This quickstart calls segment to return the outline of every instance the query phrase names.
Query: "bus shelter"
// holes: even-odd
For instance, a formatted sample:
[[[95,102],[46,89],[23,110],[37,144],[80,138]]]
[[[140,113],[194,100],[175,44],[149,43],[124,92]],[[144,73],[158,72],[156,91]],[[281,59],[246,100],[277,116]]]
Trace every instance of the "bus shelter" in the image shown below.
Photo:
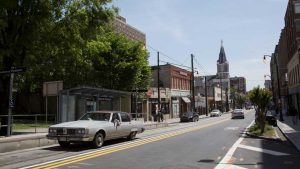
[[[87,112],[91,111],[106,110],[118,111],[131,112],[131,92],[127,92],[123,91],[107,89],[103,88],[91,87],[81,86],[83,87],[79,87],[63,90],[61,90],[59,94],[59,109],[57,117],[58,117],[58,122],[63,122],[76,120],[80,117]]]

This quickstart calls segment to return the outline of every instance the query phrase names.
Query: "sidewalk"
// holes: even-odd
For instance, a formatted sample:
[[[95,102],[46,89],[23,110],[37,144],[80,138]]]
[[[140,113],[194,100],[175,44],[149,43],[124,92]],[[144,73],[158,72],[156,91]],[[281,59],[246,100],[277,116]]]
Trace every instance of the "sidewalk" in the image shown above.
[[[291,143],[300,151],[300,121],[298,120],[296,124],[293,124],[292,117],[293,116],[285,116],[283,117],[284,121],[282,121],[282,122],[278,120],[277,123],[278,127]]]
[[[8,152],[12,151],[25,149],[38,147],[50,145],[55,144],[57,144],[57,141],[52,140],[48,140],[46,137],[47,131],[48,133],[48,128],[38,128],[37,130],[33,129],[19,130],[13,132],[18,133],[18,135],[13,135],[9,137],[0,137],[0,153]],[[178,118],[173,118],[171,119],[167,119],[162,122],[156,122],[150,121],[144,122],[144,123],[146,130],[150,130],[152,129],[166,127],[170,124],[177,123],[179,123],[180,119]],[[203,115],[199,116],[199,119],[210,117],[208,116]],[[19,134],[21,133],[26,133],[24,134]],[[37,131],[36,133],[34,132]]]

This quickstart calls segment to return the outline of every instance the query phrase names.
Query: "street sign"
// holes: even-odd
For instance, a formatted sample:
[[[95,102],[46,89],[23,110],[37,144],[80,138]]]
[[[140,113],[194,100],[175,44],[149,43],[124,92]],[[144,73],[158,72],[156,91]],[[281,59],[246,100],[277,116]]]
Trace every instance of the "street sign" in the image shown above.
[[[26,71],[26,67],[23,67],[19,68],[15,68],[8,70],[0,71],[0,74],[8,74],[21,72],[25,72]]]

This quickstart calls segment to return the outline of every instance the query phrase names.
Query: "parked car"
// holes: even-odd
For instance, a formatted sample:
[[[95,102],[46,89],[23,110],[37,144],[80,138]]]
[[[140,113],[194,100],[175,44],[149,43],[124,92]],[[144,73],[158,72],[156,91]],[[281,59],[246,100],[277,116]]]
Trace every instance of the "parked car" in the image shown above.
[[[221,116],[222,112],[218,109],[215,109],[211,111],[210,114],[211,117],[220,116]]]
[[[268,110],[266,114],[265,119],[269,124],[275,127],[276,125],[277,127],[277,122],[276,113],[277,112],[273,111]]]
[[[234,109],[231,114],[231,118],[233,119],[237,118],[241,118],[244,119],[245,118],[244,114],[243,109]]]
[[[57,140],[61,147],[65,147],[70,145],[70,143],[81,142],[89,142],[96,148],[101,147],[106,140],[114,139],[118,138],[127,137],[128,140],[131,140],[135,138],[136,134],[143,132],[145,129],[144,124],[140,122],[132,121],[129,114],[125,112],[111,111],[97,111],[93,112],[89,112],[83,115],[80,119],[76,121],[66,122],[50,126],[47,137],[49,139]]]
[[[182,114],[180,118],[180,122],[194,122],[199,120],[199,115],[195,112],[186,112]]]

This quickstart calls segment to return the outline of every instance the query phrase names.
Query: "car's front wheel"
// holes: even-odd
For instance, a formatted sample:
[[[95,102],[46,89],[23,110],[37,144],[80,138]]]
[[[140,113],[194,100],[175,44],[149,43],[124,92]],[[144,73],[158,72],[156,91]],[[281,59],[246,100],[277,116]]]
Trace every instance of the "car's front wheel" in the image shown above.
[[[64,148],[69,147],[70,146],[70,142],[64,141],[58,141],[59,145]]]
[[[133,140],[134,140],[136,136],[137,132],[131,132],[127,138],[127,140],[130,140],[128,141]]]
[[[100,132],[98,132],[95,136],[93,141],[92,142],[93,147],[95,148],[99,148],[103,145],[104,141],[104,135]]]

